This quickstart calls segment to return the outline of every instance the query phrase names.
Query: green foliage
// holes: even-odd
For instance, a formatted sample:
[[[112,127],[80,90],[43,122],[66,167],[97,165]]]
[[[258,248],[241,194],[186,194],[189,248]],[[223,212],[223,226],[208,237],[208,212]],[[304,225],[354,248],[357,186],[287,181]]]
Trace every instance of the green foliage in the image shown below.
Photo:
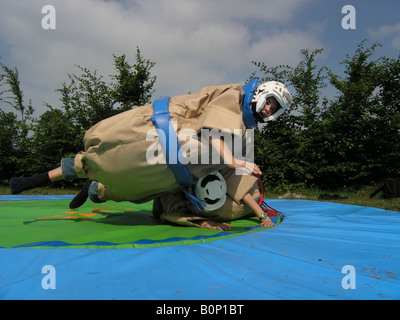
[[[285,83],[293,94],[294,99],[289,112],[255,132],[255,161],[261,168],[265,185],[271,190],[286,190],[294,187],[331,190],[347,188],[356,188],[362,185],[372,185],[388,177],[400,177],[400,59],[375,58],[376,43],[368,48],[363,40],[352,56],[348,54],[342,62],[345,72],[343,76],[336,75],[325,66],[318,66],[317,60],[323,49],[313,51],[301,50],[301,59],[297,66],[280,65],[271,67],[262,62],[254,62],[262,81],[275,80]],[[57,90],[60,94],[60,108],[48,105],[48,110],[37,119],[33,119],[33,108],[30,102],[26,105],[20,85],[18,70],[9,68],[1,64],[0,85],[0,103],[11,106],[11,112],[0,111],[0,180],[6,180],[15,175],[28,175],[47,170],[58,165],[60,158],[73,155],[82,149],[82,138],[87,129],[103,119],[150,102],[156,77],[150,72],[155,63],[142,57],[137,47],[135,64],[128,64],[125,55],[113,56],[116,74],[110,76],[110,83],[95,71],[78,66],[79,74],[68,74],[68,80]],[[337,96],[328,98],[322,93],[326,88],[337,89]]]
[[[63,83],[62,88],[58,90],[62,95],[62,99],[63,107],[67,115],[75,124],[81,128],[87,129],[98,122],[107,117],[113,116],[116,112],[113,107],[114,105],[109,86],[107,85],[102,76],[98,76],[96,71],[93,72],[85,68],[78,66],[81,72],[81,75],[69,74],[68,75],[70,82],[69,84]]]
[[[280,186],[287,189],[294,184],[310,184],[314,183],[320,167],[324,165],[321,153],[324,148],[324,141],[320,139],[323,133],[322,120],[323,111],[326,107],[327,99],[319,97],[321,89],[327,87],[327,67],[318,68],[314,65],[316,57],[323,50],[317,50],[311,53],[307,50],[302,50],[301,53],[303,58],[295,68],[288,66],[281,66],[269,68],[262,63],[255,63],[265,75],[260,81],[267,81],[275,79],[284,83],[292,89],[293,95],[293,102],[289,111],[275,121],[269,123],[261,132],[257,133],[256,146],[256,154],[260,154],[258,163],[262,171],[265,184],[273,188]]]
[[[133,107],[142,105],[150,101],[156,77],[151,76],[150,70],[152,69],[155,63],[142,57],[139,48],[137,48],[136,57],[136,64],[130,65],[126,60],[125,55],[119,56],[114,56],[114,62],[117,74],[110,77],[117,82],[108,83],[100,76],[94,71],[78,66],[81,73],[80,75],[68,74],[69,83],[63,83],[62,88],[58,90],[61,94],[61,101],[66,117],[80,134],[77,140],[81,141],[86,130],[100,121],[119,113],[129,110]]]
[[[34,172],[43,172],[55,167],[59,166],[61,157],[71,156],[75,156],[77,150],[76,146],[81,146],[83,141],[79,139],[80,135],[79,129],[73,125],[71,120],[67,114],[58,109],[54,109],[49,105],[49,110],[42,114],[33,129],[33,138],[34,143],[32,147],[31,167]]]
[[[10,175],[11,172],[19,173],[23,167],[28,165],[31,142],[31,138],[29,136],[29,132],[32,128],[33,120],[32,115],[34,111],[30,101],[28,105],[25,104],[22,91],[20,85],[19,74],[16,68],[12,69],[0,63],[0,66],[4,73],[0,78],[0,102],[9,105],[17,114],[10,112],[6,113],[1,110],[0,117],[0,135],[1,139],[0,146],[0,170],[0,179]]]
[[[318,68],[315,64],[315,58],[323,50],[316,50],[310,54],[306,49],[301,51],[303,58],[295,68],[284,66],[269,68],[262,63],[254,63],[265,75],[264,81],[274,78],[294,88],[294,99],[290,115],[283,116],[275,122],[270,124],[261,132],[257,133],[258,137],[256,147],[259,164],[264,173],[265,183],[272,188],[283,185],[287,189],[294,185],[323,188],[331,190],[348,186],[357,187],[377,182],[386,177],[399,177],[400,162],[399,133],[400,124],[399,119],[400,61],[386,58],[373,59],[378,43],[366,49],[364,40],[359,45],[353,57],[348,55],[342,63],[345,67],[345,75],[342,79],[325,67]],[[322,96],[321,90],[329,84],[338,90],[338,96],[331,101]]]
[[[60,109],[47,104],[48,110],[37,119],[33,119],[32,115],[34,111],[30,101],[26,106],[23,97],[23,92],[20,85],[18,70],[0,64],[3,72],[0,76],[0,103],[10,105],[13,111],[7,113],[0,111],[0,181],[4,181],[19,175],[31,175],[51,169],[59,165],[59,161],[63,157],[73,156],[83,148],[82,139],[87,129],[104,119],[137,106],[147,103],[151,98],[156,77],[151,75],[150,71],[156,63],[142,57],[138,47],[136,53],[136,64],[130,65],[126,60],[125,55],[119,56],[114,56],[116,75],[110,76],[115,82],[107,83],[101,75],[84,67],[78,66],[80,74],[68,74],[68,82],[62,83],[62,87],[57,90],[60,94]]]
[[[6,176],[6,172],[14,172],[16,168],[15,164],[13,160],[17,157],[15,148],[16,142],[15,140],[18,135],[18,132],[16,116],[11,112],[6,113],[2,110],[0,110],[0,179]]]
[[[131,66],[126,61],[125,55],[119,56],[120,57],[114,55],[114,62],[118,74],[112,77],[114,79],[118,81],[113,86],[112,95],[115,102],[119,102],[121,105],[120,111],[125,111],[130,109],[134,106],[141,106],[150,102],[153,91],[153,86],[156,80],[156,76],[151,76],[150,70],[154,67],[155,63],[142,57],[139,48],[137,48],[136,57],[137,63]]]

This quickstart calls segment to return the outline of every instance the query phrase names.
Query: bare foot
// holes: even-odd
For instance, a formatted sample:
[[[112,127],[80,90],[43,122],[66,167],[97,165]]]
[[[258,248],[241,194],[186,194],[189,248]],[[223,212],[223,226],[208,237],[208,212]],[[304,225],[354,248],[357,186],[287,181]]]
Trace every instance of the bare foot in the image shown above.
[[[202,221],[198,223],[201,228],[210,229],[217,229],[223,231],[228,231],[231,229],[231,225],[228,223],[221,223],[210,221]]]

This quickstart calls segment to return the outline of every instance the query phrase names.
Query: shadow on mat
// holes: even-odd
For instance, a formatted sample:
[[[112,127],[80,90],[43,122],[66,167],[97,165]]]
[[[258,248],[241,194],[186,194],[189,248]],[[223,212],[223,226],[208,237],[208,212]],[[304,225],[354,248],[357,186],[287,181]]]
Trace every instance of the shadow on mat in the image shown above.
[[[177,225],[161,223],[161,220],[153,216],[152,212],[148,210],[112,212],[110,212],[94,209],[91,214],[83,214],[79,212],[74,213],[70,212],[69,216],[50,216],[36,219],[32,221],[24,221],[23,224],[25,225],[38,222],[55,221],[72,221],[77,223],[82,222],[91,222],[109,225],[130,226],[145,226],[168,225],[175,228]],[[260,228],[266,228],[258,226],[257,219],[248,217],[239,220],[246,221],[246,226],[237,226],[233,225],[229,233],[243,232],[247,228],[255,229]],[[182,228],[182,225],[177,227]]]
[[[151,212],[144,210],[138,211],[128,211],[120,213],[100,213],[106,218],[100,219],[93,219],[94,222],[99,223],[114,225],[129,225],[133,226],[142,225],[162,225],[163,223],[158,219],[153,216]]]
[[[25,225],[38,222],[53,221],[64,221],[85,222],[92,222],[105,224],[112,225],[120,225],[133,226],[146,225],[150,226],[163,224],[160,220],[154,217],[151,212],[146,210],[134,211],[128,211],[118,212],[114,213],[96,210],[93,210],[93,214],[84,214],[77,212],[75,214],[71,214],[67,216],[59,216],[61,215],[45,217],[36,219],[32,221],[24,221],[23,224]]]

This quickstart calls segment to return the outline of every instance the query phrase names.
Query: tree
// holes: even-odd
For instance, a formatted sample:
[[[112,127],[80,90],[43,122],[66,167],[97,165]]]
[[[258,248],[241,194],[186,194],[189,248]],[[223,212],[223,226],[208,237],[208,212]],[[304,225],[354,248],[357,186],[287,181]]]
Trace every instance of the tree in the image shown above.
[[[264,172],[266,184],[273,187],[281,185],[289,186],[298,184],[332,190],[345,187],[357,187],[379,181],[386,177],[396,177],[400,176],[400,93],[400,59],[374,58],[375,51],[379,44],[374,44],[368,48],[363,40],[353,55],[347,55],[342,63],[345,67],[344,77],[338,76],[325,67],[316,67],[314,58],[323,50],[316,50],[310,53],[306,50],[301,51],[303,58],[296,67],[280,66],[270,68],[261,63],[255,63],[266,76],[261,80],[276,80],[281,81],[292,87],[293,103],[290,111],[271,123],[262,131],[256,134],[256,160]],[[321,95],[321,91],[328,83],[338,90],[338,96],[330,101]]]
[[[1,136],[2,140],[1,145],[2,150],[8,150],[8,155],[0,159],[1,163],[0,167],[9,168],[1,174],[3,179],[10,174],[10,167],[17,174],[21,173],[27,166],[29,162],[29,157],[31,150],[31,141],[29,134],[33,124],[33,119],[32,115],[34,111],[30,100],[29,104],[25,104],[23,92],[20,86],[19,73],[17,68],[10,68],[0,63],[1,68],[4,73],[0,77],[0,87],[6,86],[0,93],[0,102],[7,104],[18,114],[16,116],[13,112],[5,113],[3,110],[0,115],[1,129]]]
[[[343,63],[345,67],[345,78],[340,78],[335,74],[330,74],[331,82],[334,87],[338,89],[339,95],[329,108],[327,125],[330,136],[328,143],[331,150],[330,167],[332,171],[328,174],[340,184],[359,186],[380,180],[387,175],[394,174],[399,168],[399,164],[395,165],[394,160],[399,154],[393,146],[399,146],[398,117],[396,102],[396,98],[393,93],[398,94],[399,75],[398,62],[384,58],[372,59],[379,44],[374,44],[369,48],[365,48],[365,40],[359,44],[355,53],[351,58],[348,54]],[[397,69],[397,73],[391,73]]]
[[[137,47],[136,58],[136,64],[132,65],[126,62],[126,55],[118,56],[113,55],[116,69],[119,72],[115,75],[111,77],[118,81],[112,85],[112,93],[114,101],[121,104],[121,111],[125,111],[130,109],[134,106],[140,106],[150,102],[151,97],[154,91],[153,87],[156,80],[156,76],[151,76],[150,70],[154,67],[155,63],[147,59],[144,59],[141,55],[140,49]]]
[[[376,141],[374,153],[377,158],[372,180],[379,181],[382,177],[382,171],[386,177],[400,177],[400,85],[400,57],[396,59],[384,59],[384,63],[382,69],[379,90],[377,94],[377,102],[372,109],[373,114],[375,115],[372,119],[375,129],[372,139]]]
[[[116,114],[116,110],[114,108],[114,103],[110,88],[104,80],[102,76],[98,76],[97,71],[93,71],[93,72],[86,68],[78,66],[81,73],[80,75],[68,74],[70,82],[69,84],[63,83],[62,88],[57,90],[57,91],[61,92],[62,97],[61,98],[62,106],[68,118],[72,120],[81,130],[85,130],[102,120]]]
[[[9,88],[6,90],[1,91],[1,94],[8,93],[12,96],[2,97],[1,101],[2,101],[8,104],[18,112],[19,112],[21,123],[27,123],[28,120],[31,120],[31,117],[34,111],[30,101],[28,105],[24,104],[23,92],[20,87],[19,74],[17,68],[12,69],[0,63],[1,66],[5,74],[2,75],[1,79]],[[28,131],[28,125],[24,128]]]
[[[291,88],[293,99],[290,110],[275,121],[269,123],[262,131],[256,132],[256,162],[264,172],[265,184],[271,187],[286,186],[297,184],[305,185],[314,183],[318,175],[318,168],[321,167],[322,157],[320,153],[324,143],[321,124],[323,112],[326,107],[327,99],[321,97],[321,91],[327,84],[327,67],[318,68],[315,64],[316,56],[324,51],[321,49],[311,52],[307,50],[301,50],[302,59],[295,68],[285,65],[269,68],[263,63],[254,63],[264,75],[260,81],[278,80],[284,83]]]
[[[80,132],[76,126],[74,126],[68,116],[60,110],[48,106],[49,110],[43,113],[40,117],[33,129],[33,134],[32,138],[33,144],[32,148],[31,165],[33,172],[42,172],[46,171],[50,168],[56,167],[60,165],[60,159],[69,156],[73,157],[77,151],[77,146],[82,145],[82,141],[78,140],[80,136]]]
[[[18,130],[16,116],[11,112],[7,113],[0,109],[0,181],[7,179],[10,172],[15,172],[17,167],[14,160],[18,157],[14,146],[17,144],[15,140],[18,135]]]
[[[149,102],[156,78],[149,73],[155,63],[142,57],[138,47],[136,53],[136,64],[130,65],[126,60],[125,55],[113,57],[117,74],[111,77],[114,82],[108,83],[97,72],[78,66],[80,74],[68,74],[68,82],[64,82],[61,88],[57,90],[60,94],[61,109],[47,104],[48,110],[41,115],[37,121],[32,116],[34,110],[30,101],[26,105],[20,84],[18,70],[0,64],[3,72],[0,76],[0,103],[9,105],[13,108],[10,113],[0,112],[0,170],[1,168],[0,179],[5,180],[17,175],[31,175],[58,165],[60,158],[71,156],[82,149],[82,139],[85,131],[98,122],[106,118],[130,109],[135,106]]]
[[[150,70],[156,64],[142,57],[139,48],[137,48],[136,57],[136,63],[131,65],[127,62],[125,55],[119,56],[113,55],[116,74],[110,77],[117,82],[107,83],[102,76],[96,72],[80,66],[77,66],[81,73],[79,75],[73,74],[68,74],[69,83],[64,82],[61,88],[57,90],[61,95],[60,99],[64,113],[63,117],[68,123],[67,128],[69,133],[75,132],[76,138],[71,137],[71,147],[66,148],[69,150],[80,150],[82,147],[82,139],[87,129],[104,119],[128,110],[135,106],[149,102],[152,93],[156,77],[151,75]],[[51,122],[46,122],[47,125],[52,126]]]
[[[100,121],[121,112],[131,109],[132,107],[141,105],[149,101],[153,92],[153,86],[157,77],[152,77],[150,71],[155,63],[142,57],[139,48],[137,48],[136,57],[136,64],[131,65],[126,62],[125,55],[119,56],[114,56],[114,61],[117,74],[110,77],[118,82],[114,83],[107,83],[103,80],[103,76],[99,76],[96,70],[94,71],[78,66],[81,73],[80,75],[68,74],[69,83],[63,83],[62,88],[57,90],[61,93],[61,98],[62,106],[67,116],[72,122],[83,134],[86,130]]]

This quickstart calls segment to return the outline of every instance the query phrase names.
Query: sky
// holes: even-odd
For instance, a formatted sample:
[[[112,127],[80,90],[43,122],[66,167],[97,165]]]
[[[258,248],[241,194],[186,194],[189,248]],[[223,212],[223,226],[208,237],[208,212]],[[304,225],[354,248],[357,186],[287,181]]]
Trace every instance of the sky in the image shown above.
[[[61,106],[59,89],[63,82],[68,82],[68,73],[80,74],[77,65],[90,69],[105,77],[115,73],[112,56],[125,54],[128,62],[135,63],[136,47],[140,49],[143,57],[157,63],[151,71],[157,77],[153,98],[178,95],[196,91],[205,86],[245,82],[256,69],[252,61],[262,62],[271,67],[282,64],[296,66],[301,58],[300,49],[310,50],[323,49],[316,62],[320,66],[327,66],[339,75],[343,75],[343,66],[339,63],[345,59],[347,54],[352,56],[361,40],[367,39],[367,47],[378,41],[383,46],[376,50],[376,55],[397,58],[400,54],[400,1],[394,0],[159,0],[0,0],[0,62],[9,67],[18,69],[25,102],[31,100],[37,116],[46,111],[45,102],[57,108]],[[355,23],[355,29],[342,28],[342,19],[348,24]],[[354,14],[342,9],[348,5],[354,6]],[[54,15],[45,8],[49,4],[54,8]],[[8,110],[3,103],[2,108]]]

